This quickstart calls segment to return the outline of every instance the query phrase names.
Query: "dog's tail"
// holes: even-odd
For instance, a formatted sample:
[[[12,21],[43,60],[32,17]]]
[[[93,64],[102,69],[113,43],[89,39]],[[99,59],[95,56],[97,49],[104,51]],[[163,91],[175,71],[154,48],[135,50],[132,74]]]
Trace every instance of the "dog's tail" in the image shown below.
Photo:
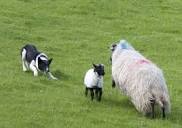
[[[22,58],[22,52],[24,51],[24,47],[20,49],[20,54]]]

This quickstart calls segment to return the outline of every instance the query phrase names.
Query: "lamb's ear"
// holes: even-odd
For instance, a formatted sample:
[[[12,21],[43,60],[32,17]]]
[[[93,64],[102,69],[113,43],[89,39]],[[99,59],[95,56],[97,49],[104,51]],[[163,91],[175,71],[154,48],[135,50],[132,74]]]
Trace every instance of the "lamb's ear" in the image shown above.
[[[49,66],[50,65],[53,59],[51,57],[48,61]]]
[[[96,68],[97,66],[97,65],[93,63],[93,67]]]

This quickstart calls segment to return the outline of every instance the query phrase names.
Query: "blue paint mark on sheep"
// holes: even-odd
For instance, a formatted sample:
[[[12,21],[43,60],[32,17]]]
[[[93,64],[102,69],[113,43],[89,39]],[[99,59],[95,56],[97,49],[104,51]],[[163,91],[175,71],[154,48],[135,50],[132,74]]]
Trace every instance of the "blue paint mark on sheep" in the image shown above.
[[[121,48],[124,49],[128,49],[128,48],[127,44],[123,43],[125,44],[121,44]]]
[[[124,41],[126,40],[121,40],[120,43],[121,49],[129,49],[129,45],[128,42]]]
[[[128,49],[133,50],[135,49],[125,40],[120,40],[119,44],[121,49],[123,49],[130,50]]]

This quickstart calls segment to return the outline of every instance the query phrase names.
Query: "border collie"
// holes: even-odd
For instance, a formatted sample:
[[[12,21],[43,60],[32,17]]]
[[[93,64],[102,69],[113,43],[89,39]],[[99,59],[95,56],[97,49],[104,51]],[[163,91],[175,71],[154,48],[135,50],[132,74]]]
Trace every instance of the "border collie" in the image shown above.
[[[21,55],[23,71],[25,71],[25,72],[29,70],[33,71],[34,76],[38,76],[38,72],[42,72],[47,75],[51,79],[57,79],[57,78],[53,76],[49,69],[49,65],[50,65],[52,61],[52,57],[51,59],[48,59],[47,55],[41,52],[39,52],[35,46],[30,44],[28,44],[24,46],[21,50]]]

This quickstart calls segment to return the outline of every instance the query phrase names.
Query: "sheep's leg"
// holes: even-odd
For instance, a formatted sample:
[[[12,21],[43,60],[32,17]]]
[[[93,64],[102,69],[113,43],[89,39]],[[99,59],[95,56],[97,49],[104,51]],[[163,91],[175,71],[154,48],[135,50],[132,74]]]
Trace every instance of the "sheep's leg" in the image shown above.
[[[99,88],[99,94],[98,101],[101,101],[102,93],[102,88]]]
[[[115,88],[116,85],[114,80],[112,80],[112,88]]]
[[[110,57],[110,61],[112,65],[112,57]]]
[[[165,108],[164,107],[160,108],[162,109],[162,114],[163,118],[167,117],[165,115]]]
[[[88,94],[88,88],[86,86],[85,91],[85,96],[89,95]]]
[[[151,102],[152,111],[151,115],[152,113],[152,118],[154,118],[155,114],[154,116],[154,112],[155,100],[150,100]]]
[[[92,101],[94,98],[94,93],[93,88],[90,88],[91,98]]]

